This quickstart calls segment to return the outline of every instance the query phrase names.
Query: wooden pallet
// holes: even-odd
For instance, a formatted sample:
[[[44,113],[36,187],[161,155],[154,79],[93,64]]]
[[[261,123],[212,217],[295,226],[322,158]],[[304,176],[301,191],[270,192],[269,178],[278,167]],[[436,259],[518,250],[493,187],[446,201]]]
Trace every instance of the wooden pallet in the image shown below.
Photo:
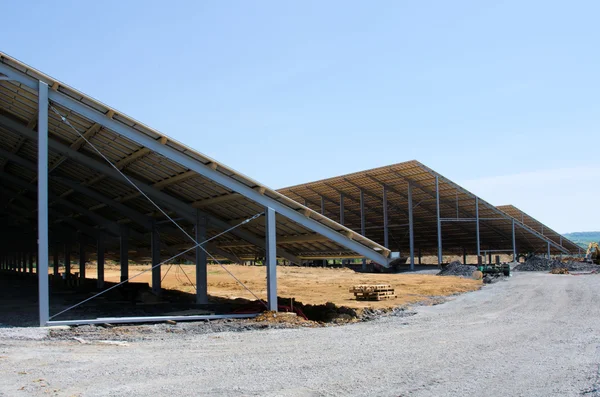
[[[395,291],[390,284],[378,284],[376,285],[356,285],[350,288],[350,292],[354,293],[356,299],[366,301],[368,300],[373,301],[378,301],[396,298]]]
[[[356,300],[365,301],[379,301],[384,300],[395,299],[396,295],[393,293],[384,295],[376,294],[367,294],[363,295],[357,294],[355,296]]]
[[[350,288],[349,292],[354,292],[354,293],[358,292],[362,293],[379,292],[388,291],[392,291],[394,290],[392,286],[388,284],[365,285],[361,285],[354,285],[354,286]]]

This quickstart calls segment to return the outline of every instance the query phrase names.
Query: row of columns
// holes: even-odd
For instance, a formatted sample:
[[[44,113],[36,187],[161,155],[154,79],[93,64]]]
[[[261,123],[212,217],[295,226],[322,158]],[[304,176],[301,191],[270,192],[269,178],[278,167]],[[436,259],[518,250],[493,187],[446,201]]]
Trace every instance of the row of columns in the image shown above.
[[[415,259],[415,248],[413,206],[412,192],[413,188],[412,184],[408,181],[407,196],[408,202],[409,234],[409,257],[410,269],[414,271]],[[436,174],[435,179],[436,226],[437,230],[437,247],[438,265],[443,262],[442,220],[441,215],[439,183],[439,178]],[[389,226],[388,203],[387,197],[388,189],[385,183],[382,187],[383,221],[383,232],[384,246],[389,249]],[[475,219],[474,219],[476,231],[476,253],[478,257],[481,256],[480,223],[479,210],[479,199],[476,195],[475,200]],[[360,191],[360,222],[361,234],[365,235],[366,230],[364,193],[362,189]],[[513,218],[512,223],[512,251],[513,257],[516,261],[517,255],[515,222]],[[344,225],[344,193],[340,193],[340,200],[339,204],[340,212],[340,223]],[[321,213],[325,215],[325,199],[322,195],[320,198],[321,208]],[[363,259],[363,270],[366,270],[366,260]],[[419,264],[421,262],[419,253]],[[549,248],[551,243],[548,243]]]

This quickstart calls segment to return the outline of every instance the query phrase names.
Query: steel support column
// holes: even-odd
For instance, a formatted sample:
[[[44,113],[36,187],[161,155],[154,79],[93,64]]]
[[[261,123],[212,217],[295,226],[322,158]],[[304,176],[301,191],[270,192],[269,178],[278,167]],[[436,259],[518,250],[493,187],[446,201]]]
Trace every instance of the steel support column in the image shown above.
[[[151,268],[152,266],[151,274],[151,278],[152,292],[159,297],[162,293],[162,283],[161,285],[162,277],[161,254],[160,239],[160,235],[156,220],[151,218]]]
[[[383,193],[382,191],[383,199],[383,203],[382,201],[383,209],[383,219],[384,239],[384,246],[389,249],[389,226],[388,214],[387,191],[387,186],[383,184]]]
[[[29,273],[33,273],[33,271],[34,265],[33,267],[34,261],[34,254],[33,252],[29,252],[28,255],[28,271]]]
[[[65,249],[64,256],[64,268],[65,278],[69,278],[70,277],[71,269],[71,256],[70,258],[71,252],[71,244],[67,242],[64,246],[64,251]]]
[[[100,234],[97,240],[97,287],[100,289],[104,288],[104,278],[105,256],[105,238],[103,234]]]
[[[436,174],[435,179],[436,203],[436,212],[437,228],[438,250],[438,265],[442,266],[441,265],[443,260],[442,245],[441,217],[440,201],[439,184],[439,178]]]
[[[364,192],[361,188],[360,193],[360,213],[361,231],[361,235],[365,236],[366,230],[365,209],[365,205]],[[366,258],[362,258],[362,270],[366,272]]]
[[[463,264],[467,264],[467,252],[466,248],[463,247]]]
[[[344,193],[340,193],[340,222],[338,222],[342,225],[344,225],[344,211],[345,213],[344,204]]]
[[[120,266],[121,272],[120,281],[122,282],[126,281],[129,277],[128,256],[128,237],[129,231],[127,225],[121,225],[120,236]]]
[[[86,277],[86,265],[85,246],[86,240],[85,242],[85,237],[82,232],[81,234],[80,232],[79,239],[79,275],[81,280],[84,281]]]
[[[515,220],[513,217],[512,222],[512,241],[513,257],[513,261],[516,262],[517,260],[516,238],[515,225]]]
[[[274,209],[267,207],[265,211],[266,250],[265,255],[267,271],[267,291],[268,307],[270,311],[278,311],[277,292],[277,273],[276,264],[277,260],[276,253],[276,213]]]
[[[208,285],[207,276],[208,272],[207,265],[207,254],[204,248],[204,244],[202,247],[198,246],[195,251],[196,261],[196,304],[208,304]],[[195,238],[198,243],[203,243],[207,238],[207,218],[197,211],[196,216]]]
[[[475,215],[476,221],[475,219],[476,225],[476,246],[477,256],[479,257],[481,254],[480,238],[480,234],[479,203],[479,199],[476,195],[475,200]]]
[[[408,199],[408,204],[409,226],[409,244],[410,266],[410,270],[414,270],[415,261],[414,244],[414,230],[413,209],[412,190],[412,186],[410,182],[408,184],[408,189],[407,193]]]
[[[39,81],[38,100],[38,173],[37,177],[38,181],[38,253],[37,257],[38,277],[39,311],[40,326],[44,326],[49,320],[49,300],[48,253],[49,245],[48,222],[48,104],[48,86],[46,83]]]
[[[53,276],[56,278],[58,278],[59,274],[59,254],[58,247],[56,244],[53,248]]]
[[[550,242],[547,242],[547,254],[549,260],[551,257],[551,247]]]

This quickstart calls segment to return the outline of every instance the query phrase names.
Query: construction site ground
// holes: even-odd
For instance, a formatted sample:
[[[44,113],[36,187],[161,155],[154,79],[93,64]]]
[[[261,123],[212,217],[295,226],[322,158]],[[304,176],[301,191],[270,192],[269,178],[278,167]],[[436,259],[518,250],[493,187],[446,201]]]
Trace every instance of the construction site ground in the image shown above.
[[[462,396],[600,396],[600,334],[599,275],[553,275],[546,272],[516,272],[510,281],[487,285],[477,291],[452,297],[447,303],[431,306],[419,306],[371,321],[343,326],[197,334],[182,332],[190,323],[131,326],[126,336],[120,327],[108,328],[100,336],[62,333],[60,337],[49,337],[54,331],[36,328],[0,329],[0,395],[77,396],[145,396],[150,395],[199,396],[253,395],[258,396],[327,396],[331,395]]]
[[[322,304],[331,302],[339,306],[347,306],[353,308],[371,307],[381,309],[425,300],[431,297],[441,297],[475,290],[481,287],[481,281],[455,277],[440,277],[430,274],[395,274],[359,273],[346,268],[335,268],[280,266],[276,269],[278,273],[278,296],[292,298],[305,304]],[[233,299],[243,298],[252,300],[256,299],[219,265],[208,265],[208,291],[211,296]],[[226,265],[228,269],[261,299],[266,299],[266,268],[262,266],[250,266]],[[355,284],[391,284],[397,295],[396,299],[384,301],[357,301],[348,289]],[[190,293],[195,293],[194,287],[189,280],[195,281],[195,266],[173,266],[162,282],[163,288],[179,290]],[[119,267],[107,267],[104,278],[108,281],[118,282],[120,277]],[[146,270],[148,266],[137,265],[129,267],[131,275]],[[151,283],[151,273],[147,272],[133,281]],[[437,266],[428,266],[432,270],[424,273],[437,273]],[[169,266],[165,266],[164,275]]]

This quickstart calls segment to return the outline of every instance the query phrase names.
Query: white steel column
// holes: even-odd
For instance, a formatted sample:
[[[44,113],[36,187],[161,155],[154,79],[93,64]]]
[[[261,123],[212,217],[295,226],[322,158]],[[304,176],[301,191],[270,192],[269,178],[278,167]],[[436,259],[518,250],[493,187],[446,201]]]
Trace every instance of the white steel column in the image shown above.
[[[38,273],[39,313],[40,326],[44,326],[49,320],[49,301],[48,254],[49,246],[48,223],[48,104],[48,86],[46,83],[39,81],[38,110],[38,261],[37,259]]]
[[[414,234],[413,211],[412,188],[410,181],[408,184],[408,205],[409,227],[409,240],[410,262],[410,270],[414,270],[415,261],[414,254]]]
[[[208,272],[207,267],[207,255],[203,245],[203,247],[198,246],[195,251],[196,255],[196,287],[197,291],[196,296],[196,304],[208,304],[207,276]],[[201,215],[200,211],[197,209],[196,216],[196,227],[195,229],[196,233],[195,238],[198,244],[204,242],[207,238],[206,230],[207,228],[207,218]]]
[[[515,224],[515,220],[513,217],[512,222],[512,239],[513,257],[513,261],[517,262],[517,254],[516,243]]]
[[[81,233],[80,232],[79,239],[79,264],[80,278],[82,281],[85,280],[86,275],[85,272],[86,271],[85,266],[86,262],[85,251],[85,236]]]
[[[151,273],[151,277],[152,291],[155,295],[159,296],[162,292],[161,279],[162,275],[160,261],[161,263],[160,250],[160,235],[156,224],[156,220],[152,218],[151,223],[151,266],[152,268]]]
[[[64,251],[65,249],[64,256],[64,265],[65,271],[64,269],[65,274],[65,278],[70,278],[71,268],[71,259],[70,254],[71,256],[71,246],[70,242],[69,242],[64,245]]]
[[[129,277],[128,256],[128,227],[125,225],[121,225],[120,232],[120,268],[121,272],[120,281],[122,282],[126,281]]]
[[[345,213],[344,204],[344,193],[340,193],[340,224],[343,225],[344,225],[344,211]]]
[[[59,255],[58,246],[56,245],[54,245],[53,250],[53,276],[56,278],[58,278],[59,274]]]
[[[439,182],[439,178],[436,174],[435,180],[436,200],[436,214],[437,226],[438,248],[438,265],[441,265],[443,260],[442,245],[441,223],[440,206]]]
[[[384,232],[384,246],[389,249],[389,242],[388,215],[387,194],[387,189],[386,185],[383,185],[383,220],[384,226],[383,224]]]
[[[97,288],[104,288],[104,277],[105,255],[105,245],[104,236],[101,232],[97,240]]]
[[[360,191],[360,207],[361,229],[361,235],[365,236],[366,230],[365,214],[364,201],[364,193],[362,189]],[[366,258],[362,258],[362,270],[365,271],[366,269]]]
[[[276,213],[274,209],[270,208],[265,208],[265,223],[266,245],[265,254],[267,277],[267,293],[268,307],[270,311],[278,311],[277,292],[277,272],[276,265],[277,261],[276,252]]]
[[[476,248],[478,258],[481,254],[480,237],[480,232],[479,211],[479,199],[476,195],[475,200],[475,206],[476,226]]]

